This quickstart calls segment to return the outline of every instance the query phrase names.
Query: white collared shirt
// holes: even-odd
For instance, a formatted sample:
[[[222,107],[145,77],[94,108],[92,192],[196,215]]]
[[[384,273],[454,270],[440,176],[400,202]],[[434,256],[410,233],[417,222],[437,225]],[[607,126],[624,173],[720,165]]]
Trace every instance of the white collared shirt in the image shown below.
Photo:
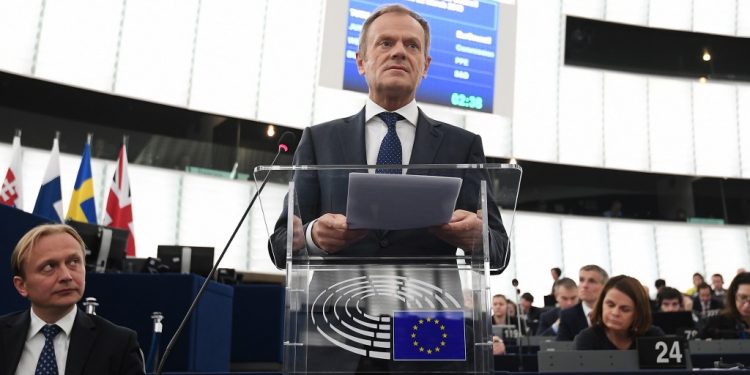
[[[31,319],[26,341],[16,371],[16,375],[23,375],[34,374],[36,369],[37,364],[45,343],[45,338],[41,330],[46,324],[56,324],[61,328],[61,332],[56,335],[53,340],[55,354],[58,370],[58,374],[65,374],[66,362],[70,340],[70,336],[78,309],[74,305],[70,312],[56,322],[50,323],[45,322],[34,313],[33,306],[30,313]]]
[[[372,165],[377,164],[377,159],[381,143],[387,132],[387,126],[384,121],[377,116],[381,112],[389,112],[368,98],[365,107],[365,136],[366,158],[367,164]],[[405,119],[396,122],[396,131],[400,141],[402,150],[402,165],[409,164],[415,138],[419,111],[416,101],[412,100],[409,104],[393,112],[400,114]],[[323,250],[317,247],[312,239],[312,228],[317,219],[308,224],[305,234],[306,243],[309,253],[316,255],[323,253]],[[374,169],[369,172],[374,173]]]
[[[584,315],[586,318],[589,326],[591,326],[591,320],[590,316],[593,309],[593,308],[588,306],[585,302],[582,302],[582,306]]]

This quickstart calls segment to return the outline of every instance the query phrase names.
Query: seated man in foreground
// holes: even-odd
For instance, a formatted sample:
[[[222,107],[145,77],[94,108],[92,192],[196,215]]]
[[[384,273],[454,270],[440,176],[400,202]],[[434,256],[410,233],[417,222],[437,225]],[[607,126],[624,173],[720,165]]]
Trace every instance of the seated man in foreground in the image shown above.
[[[83,374],[90,375],[123,374],[144,374],[144,364],[135,331],[118,326],[96,315],[88,315],[76,307],[85,290],[85,248],[82,239],[72,227],[65,225],[42,225],[32,229],[21,238],[12,254],[13,283],[19,294],[31,302],[31,309],[6,315],[0,318],[0,374]]]

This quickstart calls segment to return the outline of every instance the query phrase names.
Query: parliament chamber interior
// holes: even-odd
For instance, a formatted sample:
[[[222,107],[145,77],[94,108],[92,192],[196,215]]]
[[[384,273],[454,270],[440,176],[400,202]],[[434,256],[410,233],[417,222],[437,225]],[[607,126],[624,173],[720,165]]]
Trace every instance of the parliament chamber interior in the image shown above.
[[[78,233],[85,248],[85,270],[77,314],[94,315],[136,332],[141,372],[149,374],[414,373],[683,373],[704,370],[742,373],[750,364],[750,52],[750,2],[739,0],[433,0],[77,1],[69,2],[0,0],[0,302],[0,333],[8,338],[8,356],[0,356],[0,373],[25,374],[28,341],[12,345],[2,315],[37,310],[14,257],[23,235],[42,224],[67,223]],[[429,50],[386,52],[411,75],[411,60],[423,62],[409,105],[390,109],[377,100],[377,59],[370,57],[365,32],[392,37],[404,29],[381,27],[390,14],[369,18],[384,4],[401,4],[427,20]],[[347,218],[345,244],[338,247],[319,241],[329,219]],[[445,233],[466,211],[478,226],[469,241]],[[380,157],[392,134],[400,146],[394,163]],[[47,350],[47,341],[39,332],[36,351]],[[393,124],[372,109],[398,115]],[[427,138],[439,151],[425,156]],[[404,168],[376,169],[373,164],[396,164]],[[66,343],[79,339],[63,328]]]

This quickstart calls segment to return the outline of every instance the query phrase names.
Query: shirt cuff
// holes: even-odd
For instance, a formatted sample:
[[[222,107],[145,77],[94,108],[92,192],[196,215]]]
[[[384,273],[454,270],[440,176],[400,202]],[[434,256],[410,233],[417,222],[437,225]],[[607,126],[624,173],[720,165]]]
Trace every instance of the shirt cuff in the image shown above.
[[[312,230],[313,226],[318,219],[312,221],[307,225],[305,233],[305,238],[307,250],[309,255],[327,255],[328,253],[318,247],[314,242],[312,238]]]

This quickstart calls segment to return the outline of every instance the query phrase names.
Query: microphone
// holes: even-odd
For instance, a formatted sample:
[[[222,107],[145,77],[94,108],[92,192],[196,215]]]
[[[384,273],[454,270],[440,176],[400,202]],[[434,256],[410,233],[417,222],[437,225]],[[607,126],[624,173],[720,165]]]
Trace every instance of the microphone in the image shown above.
[[[264,178],[261,185],[252,198],[247,208],[242,216],[224,248],[205,280],[191,304],[183,319],[168,344],[157,368],[156,375],[161,375],[166,361],[181,333],[204,294],[209,282],[214,276],[220,263],[253,205],[265,186],[271,173],[269,171]],[[296,135],[290,131],[286,131],[282,135],[279,140],[277,152],[273,160],[270,165],[275,165],[277,159],[282,152],[286,153],[290,150],[288,145],[293,143],[296,139]]]

